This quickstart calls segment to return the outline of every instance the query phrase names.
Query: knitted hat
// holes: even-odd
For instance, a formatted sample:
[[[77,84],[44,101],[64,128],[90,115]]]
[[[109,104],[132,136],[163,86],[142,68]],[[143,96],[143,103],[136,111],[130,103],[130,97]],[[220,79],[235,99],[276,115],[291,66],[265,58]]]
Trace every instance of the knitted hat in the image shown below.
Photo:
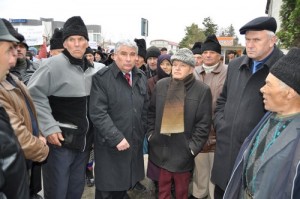
[[[202,54],[201,50],[202,42],[195,42],[192,48],[192,51],[194,55],[197,54],[201,55]]]
[[[220,54],[221,54],[221,46],[217,39],[215,34],[207,36],[206,40],[204,42],[201,47],[202,54],[205,51],[209,50],[210,51],[214,51]]]
[[[157,57],[161,54],[159,48],[155,47],[156,46],[152,46],[147,49],[146,58],[147,59],[150,57],[154,57],[159,58]]]
[[[19,42],[9,31],[4,22],[2,18],[2,21],[0,18],[0,41],[6,41],[15,42]]]
[[[70,18],[65,22],[65,23],[63,27],[63,41],[64,41],[70,36],[77,35],[85,37],[88,41],[89,40],[88,36],[88,32],[86,27],[81,17],[79,16],[74,16]]]
[[[277,28],[277,24],[275,18],[271,17],[259,17],[252,20],[246,24],[242,27],[240,29],[240,34],[244,34],[249,30],[267,30],[271,31],[275,33]]]
[[[25,38],[22,34],[18,33],[9,21],[3,18],[2,19],[2,20],[4,23],[10,34],[18,40],[20,41],[16,43],[21,43],[25,45],[25,46],[28,51],[28,46],[26,42]]]
[[[166,73],[165,72],[161,67],[162,66],[160,66],[163,61],[166,60],[170,62],[171,65],[171,55],[167,54],[163,54],[158,57],[157,66],[157,73],[158,79],[161,79],[165,77],[169,77],[171,75]]]
[[[183,62],[191,66],[191,67],[195,67],[195,59],[194,59],[192,51],[187,48],[182,48],[178,50],[175,54],[171,56],[171,62],[173,63],[174,60],[182,61]]]
[[[136,43],[138,47],[138,55],[144,58],[145,62],[146,60],[146,56],[147,52],[146,47],[146,43],[144,39],[134,39],[134,40]]]
[[[62,49],[64,48],[63,46],[63,42],[62,38],[63,30],[61,29],[56,28],[54,31],[54,32],[51,39],[50,40],[50,50],[58,49]]]
[[[279,79],[286,84],[292,88],[299,94],[300,94],[300,56],[300,48],[293,47],[295,48],[291,48],[289,52],[284,56],[277,61],[273,66],[270,71],[270,73],[277,77]]]

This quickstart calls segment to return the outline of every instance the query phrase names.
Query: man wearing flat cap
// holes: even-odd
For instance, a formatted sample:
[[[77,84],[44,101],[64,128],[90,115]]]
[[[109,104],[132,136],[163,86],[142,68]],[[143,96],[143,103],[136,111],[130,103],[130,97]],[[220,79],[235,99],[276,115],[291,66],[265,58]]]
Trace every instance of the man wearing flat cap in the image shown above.
[[[299,166],[300,162],[300,69],[300,48],[292,48],[287,54],[275,63],[265,81],[265,85],[260,90],[263,97],[264,108],[268,111],[246,139],[241,148],[232,173],[230,181],[226,189],[224,199],[254,198],[265,198],[280,199],[287,198],[296,199],[300,198],[300,170]]]
[[[89,153],[92,143],[91,123],[88,114],[88,108],[91,83],[91,78],[97,71],[86,59],[84,54],[88,45],[88,33],[85,24],[80,16],[75,16],[68,19],[63,26],[62,38],[64,50],[59,54],[45,60],[32,76],[28,84],[28,88],[36,106],[38,114],[38,120],[42,133],[46,137],[50,150],[47,163],[43,165],[44,194],[47,199],[67,198],[80,199],[84,190],[85,180],[85,167],[88,160]]]
[[[216,132],[217,141],[211,180],[215,185],[215,199],[222,198],[226,187],[229,181],[231,172],[233,171],[233,166],[239,150],[243,142],[263,116],[266,111],[263,105],[263,99],[259,90],[264,84],[265,79],[273,65],[284,54],[275,46],[276,40],[275,32],[277,27],[276,20],[272,17],[257,17],[240,28],[240,34],[245,34],[246,48],[247,55],[235,59],[229,62],[227,76],[221,94],[217,101],[215,110],[214,125]]]
[[[24,155],[14,131],[11,125],[9,116],[4,108],[0,102],[0,198],[17,199],[21,197],[25,199],[29,199],[29,187],[27,171]],[[0,20],[0,82],[5,79],[9,71],[10,65],[11,67],[11,62],[15,60],[16,52],[15,46],[17,45],[18,40],[10,34],[1,18]]]

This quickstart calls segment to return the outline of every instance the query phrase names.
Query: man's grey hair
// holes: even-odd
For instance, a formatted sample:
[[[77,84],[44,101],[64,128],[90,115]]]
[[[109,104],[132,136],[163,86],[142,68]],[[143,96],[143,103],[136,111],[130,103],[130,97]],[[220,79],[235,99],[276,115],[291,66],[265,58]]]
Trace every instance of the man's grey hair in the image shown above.
[[[125,40],[121,40],[116,43],[115,48],[115,52],[116,54],[119,50],[121,46],[126,46],[134,48],[136,53],[138,53],[138,47],[135,41],[127,39],[123,39]]]
[[[270,38],[274,37],[275,36],[277,35],[273,32],[269,30],[266,30],[266,31]]]

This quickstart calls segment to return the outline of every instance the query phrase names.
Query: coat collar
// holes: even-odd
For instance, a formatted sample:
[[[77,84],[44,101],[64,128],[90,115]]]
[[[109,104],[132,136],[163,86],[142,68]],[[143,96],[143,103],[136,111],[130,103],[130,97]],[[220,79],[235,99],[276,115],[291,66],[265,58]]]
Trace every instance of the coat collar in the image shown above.
[[[219,73],[223,70],[221,66],[224,65],[220,62],[217,66],[218,67],[216,67],[210,72],[213,73],[218,74]],[[205,71],[202,65],[200,67],[196,67],[196,69],[195,69],[199,75],[200,74],[205,73]]]
[[[258,169],[258,171],[266,164],[267,164],[270,159],[275,156],[284,148],[294,140],[299,139],[300,135],[300,130],[298,129],[297,131],[297,126],[300,122],[300,116],[297,116],[287,127],[282,133],[282,136],[279,136],[276,141],[276,147],[273,147],[272,150],[269,150],[265,153],[264,158]],[[265,124],[265,123],[272,115],[273,114],[269,114],[269,115],[260,125],[255,127],[255,133],[248,137],[247,139],[250,139],[247,148],[244,153],[243,156],[245,163],[247,159],[252,146],[256,136],[257,136],[259,127],[260,127]],[[288,134],[285,133],[289,132],[288,133]]]
[[[140,79],[142,77],[143,73],[143,71],[139,69],[138,69],[134,66],[131,72],[132,76],[132,88],[135,85],[139,78]],[[123,76],[123,73],[122,72],[118,67],[114,61],[110,66],[111,68],[112,73],[115,78],[118,78],[118,76]]]
[[[0,84],[2,85],[5,90],[12,90],[16,88],[15,86],[10,83],[7,79],[4,79]],[[12,79],[15,80],[16,84],[18,81],[17,82],[18,78],[14,75],[11,73],[7,74],[10,76],[11,76]]]

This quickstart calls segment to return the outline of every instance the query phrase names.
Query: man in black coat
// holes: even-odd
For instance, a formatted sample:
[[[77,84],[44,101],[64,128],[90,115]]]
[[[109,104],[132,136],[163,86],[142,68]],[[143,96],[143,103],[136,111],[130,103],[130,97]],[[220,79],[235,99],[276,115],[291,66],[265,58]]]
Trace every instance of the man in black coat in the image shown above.
[[[216,148],[211,180],[215,185],[215,199],[222,198],[227,185],[237,156],[242,143],[266,112],[264,108],[262,96],[259,90],[263,85],[271,67],[284,54],[275,46],[276,40],[275,32],[277,27],[276,20],[272,17],[259,17],[245,24],[240,30],[240,34],[245,34],[246,46],[247,55],[235,59],[230,62],[228,67],[228,71],[224,86],[221,94],[217,101],[214,123],[217,137]]]
[[[147,79],[144,73],[139,69],[134,66],[137,58],[138,48],[134,41],[124,40],[116,44],[115,49],[114,62],[110,65],[100,70],[93,76],[90,100],[90,117],[94,125],[95,139],[94,143],[95,157],[95,171],[96,199],[121,199],[126,195],[126,191],[134,186],[136,183],[144,178],[143,140],[145,135],[148,100],[146,85]]]

